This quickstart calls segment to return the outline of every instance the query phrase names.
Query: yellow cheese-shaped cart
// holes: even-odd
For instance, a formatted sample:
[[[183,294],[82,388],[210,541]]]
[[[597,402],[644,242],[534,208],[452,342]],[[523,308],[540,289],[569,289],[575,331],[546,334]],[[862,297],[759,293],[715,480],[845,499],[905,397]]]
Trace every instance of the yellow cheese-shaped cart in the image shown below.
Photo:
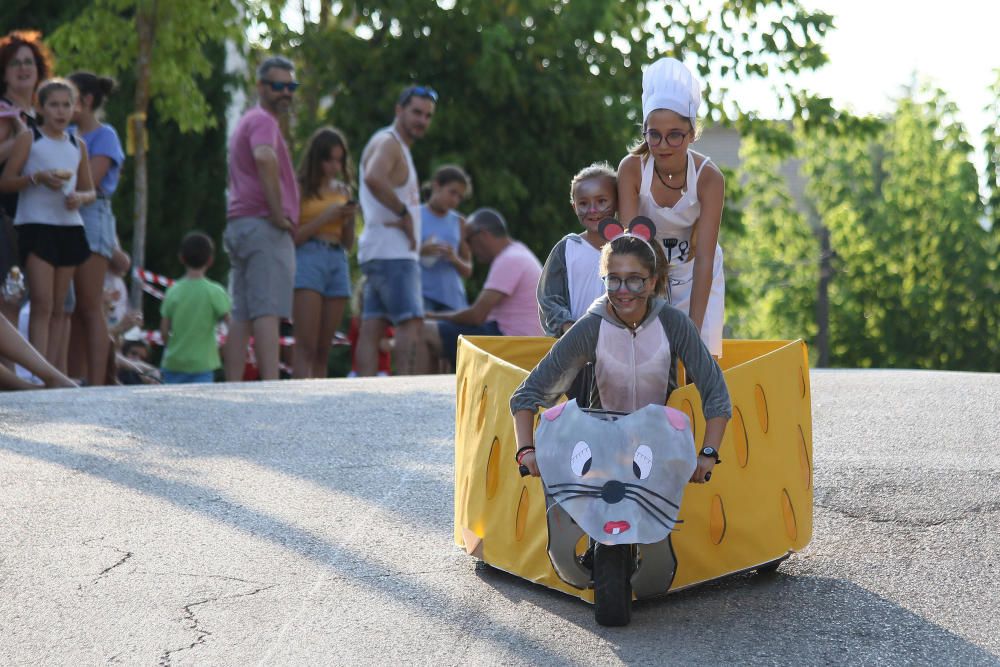
[[[756,341],[726,340],[720,362],[732,400],[733,412],[720,451],[723,463],[715,468],[711,482],[687,486],[679,513],[684,527],[671,536],[677,566],[669,588],[670,592],[744,570],[773,567],[808,544],[812,531],[812,428],[807,350],[803,341]],[[455,454],[455,543],[491,566],[593,603],[593,590],[568,585],[556,574],[547,553],[546,503],[540,479],[520,476],[514,457],[516,448],[509,406],[510,396],[555,341],[549,338],[511,337],[467,337],[458,342]],[[700,449],[705,424],[699,396],[692,383],[674,390],[667,405],[686,412],[694,432],[696,449]],[[584,540],[579,547],[581,554],[587,545]]]

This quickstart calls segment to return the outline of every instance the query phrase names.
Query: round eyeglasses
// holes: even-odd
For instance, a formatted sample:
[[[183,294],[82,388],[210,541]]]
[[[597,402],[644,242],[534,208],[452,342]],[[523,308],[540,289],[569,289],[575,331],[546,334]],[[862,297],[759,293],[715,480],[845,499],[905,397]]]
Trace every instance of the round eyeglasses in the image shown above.
[[[632,293],[641,293],[645,288],[648,278],[637,276],[630,276],[624,279],[617,276],[609,275],[602,278],[608,292],[611,293],[619,291],[624,283],[626,290]]]
[[[665,138],[668,146],[673,147],[680,147],[691,132],[685,132],[678,130],[673,130],[664,135],[660,132],[656,130],[651,129],[643,132],[643,136],[650,147],[659,146]]]

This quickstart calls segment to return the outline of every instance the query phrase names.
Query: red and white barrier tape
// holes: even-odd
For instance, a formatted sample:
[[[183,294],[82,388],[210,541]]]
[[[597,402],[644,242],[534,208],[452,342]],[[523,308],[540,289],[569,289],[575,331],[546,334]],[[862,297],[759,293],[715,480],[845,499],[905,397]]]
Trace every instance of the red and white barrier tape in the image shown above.
[[[142,335],[145,341],[158,346],[164,345],[160,330],[143,330]],[[332,341],[333,347],[344,346],[349,346],[350,344],[346,337],[340,332],[336,332]],[[294,346],[295,342],[295,338],[290,336],[284,336],[279,339],[281,346],[286,347]],[[220,331],[216,331],[217,342],[220,346],[224,344],[226,340],[226,335]],[[252,336],[249,341],[248,345],[252,347],[254,342]]]
[[[134,268],[133,275],[140,280],[143,291],[162,301],[165,297],[165,293],[153,286],[154,284],[169,288],[177,281],[141,268]],[[151,343],[162,346],[162,337],[159,331],[143,331],[144,339]],[[349,345],[349,342],[344,334],[340,332],[335,332],[332,342],[333,346]],[[278,340],[282,347],[294,346],[296,340],[291,336],[283,336]],[[226,336],[221,332],[217,332],[217,340],[220,346],[225,342]],[[254,342],[251,337],[250,346]]]
[[[159,285],[163,287],[171,287],[175,282],[174,280],[147,270],[138,267],[134,269],[134,275],[145,283],[150,283]]]
[[[165,297],[165,293],[149,284],[141,280],[141,289],[145,292],[162,301]]]

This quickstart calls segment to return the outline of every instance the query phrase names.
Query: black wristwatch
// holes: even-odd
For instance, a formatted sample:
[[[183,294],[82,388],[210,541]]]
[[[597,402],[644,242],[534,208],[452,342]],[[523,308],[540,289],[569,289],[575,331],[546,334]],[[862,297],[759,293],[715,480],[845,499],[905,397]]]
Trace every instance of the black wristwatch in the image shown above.
[[[408,213],[408,208],[404,203],[401,208],[397,213],[400,218],[405,217]]]
[[[706,456],[715,458],[717,464],[722,462],[719,458],[718,450],[710,446],[706,446],[701,449],[698,456]]]

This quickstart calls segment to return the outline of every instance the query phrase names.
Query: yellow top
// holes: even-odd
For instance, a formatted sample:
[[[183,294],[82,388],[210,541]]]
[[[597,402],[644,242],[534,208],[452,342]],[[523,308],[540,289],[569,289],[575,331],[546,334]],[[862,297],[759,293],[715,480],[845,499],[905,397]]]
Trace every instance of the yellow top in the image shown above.
[[[349,199],[345,193],[337,191],[324,194],[316,198],[306,198],[301,201],[299,223],[301,227],[318,217],[331,205],[345,204]],[[342,234],[343,218],[338,218],[325,224],[316,232],[315,236],[326,240],[339,242]]]

